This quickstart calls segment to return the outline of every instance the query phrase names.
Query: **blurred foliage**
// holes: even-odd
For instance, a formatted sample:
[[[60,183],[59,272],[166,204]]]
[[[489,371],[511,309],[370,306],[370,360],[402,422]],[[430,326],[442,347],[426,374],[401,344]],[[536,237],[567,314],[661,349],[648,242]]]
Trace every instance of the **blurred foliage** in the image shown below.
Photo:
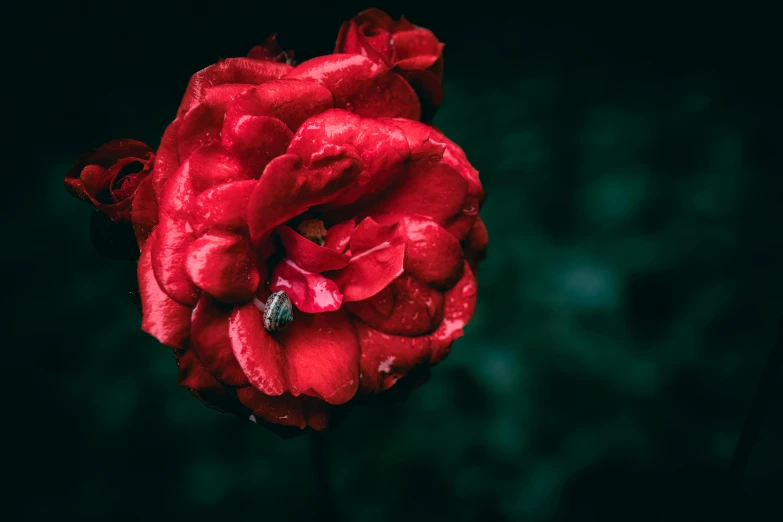
[[[482,212],[490,234],[490,253],[480,270],[480,297],[476,315],[451,355],[405,403],[357,409],[329,437],[332,480],[341,521],[476,521],[711,520],[729,504],[743,511],[737,520],[773,520],[783,512],[779,495],[783,472],[783,383],[735,499],[722,495],[720,485],[781,314],[783,193],[773,91],[764,61],[772,52],[753,37],[765,31],[736,17],[725,25],[747,36],[723,44],[724,28],[678,14],[622,25],[597,13],[556,24],[484,11],[486,16],[395,4],[387,9],[433,29],[446,43],[446,101],[434,123],[464,148],[490,195]],[[285,440],[240,419],[210,411],[176,385],[176,367],[170,352],[138,329],[140,318],[127,296],[133,265],[101,258],[89,244],[89,207],[65,194],[60,179],[78,153],[122,135],[156,144],[190,74],[221,56],[239,55],[274,29],[299,60],[328,51],[340,22],[362,7],[324,7],[292,17],[260,7],[214,28],[209,10],[194,4],[191,9],[117,14],[75,7],[62,15],[81,27],[110,27],[118,15],[126,26],[145,28],[100,41],[66,23],[52,28],[48,36],[64,49],[52,66],[55,77],[68,78],[47,110],[52,127],[29,160],[27,178],[12,179],[1,230],[9,247],[4,259],[15,272],[6,282],[10,334],[6,351],[11,356],[14,432],[9,459],[21,465],[14,481],[25,489],[25,520],[314,520],[314,489],[307,437]]]

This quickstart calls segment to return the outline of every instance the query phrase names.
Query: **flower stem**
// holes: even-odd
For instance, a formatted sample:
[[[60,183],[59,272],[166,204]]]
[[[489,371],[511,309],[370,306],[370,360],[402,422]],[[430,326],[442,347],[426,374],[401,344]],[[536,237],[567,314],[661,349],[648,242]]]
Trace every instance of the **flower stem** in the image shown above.
[[[316,493],[316,505],[319,510],[319,515],[318,520],[325,522],[336,522],[337,518],[333,492],[331,487],[329,462],[328,457],[328,442],[326,433],[315,431],[311,434],[310,443],[311,457],[313,465]]]
[[[737,486],[742,479],[744,470],[749,460],[753,447],[760,438],[760,431],[770,403],[774,394],[775,384],[783,366],[783,316],[780,316],[776,342],[769,354],[755,393],[754,398],[744,424],[743,429],[732,457],[729,470],[730,480]]]

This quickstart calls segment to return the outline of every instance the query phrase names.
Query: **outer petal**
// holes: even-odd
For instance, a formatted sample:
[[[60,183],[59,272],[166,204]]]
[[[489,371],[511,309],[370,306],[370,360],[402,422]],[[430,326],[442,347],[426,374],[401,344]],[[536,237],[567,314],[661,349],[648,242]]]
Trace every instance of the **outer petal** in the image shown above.
[[[187,159],[195,150],[204,145],[219,140],[225,113],[225,103],[211,102],[206,101],[195,106],[180,118],[181,120],[177,134],[177,150],[180,161]]]
[[[153,176],[147,176],[139,185],[133,198],[131,215],[133,228],[139,248],[141,249],[158,222],[158,206],[153,187]]]
[[[445,229],[432,220],[419,216],[386,215],[375,217],[380,223],[392,223],[399,222],[407,244],[407,255],[405,265],[405,271],[421,281],[443,289],[452,287],[462,277],[463,261],[462,247],[457,239]]]
[[[358,321],[355,326],[361,347],[361,358],[360,389],[361,393],[378,393],[386,390],[392,386],[401,378],[416,366],[429,363],[430,355],[429,339],[425,337],[403,337],[386,334]]]
[[[206,295],[202,295],[192,314],[191,339],[192,348],[208,372],[222,382],[234,386],[244,386],[250,383],[238,363],[233,353],[229,336],[229,320],[233,307],[219,302]]]
[[[222,139],[227,148],[240,158],[252,173],[254,178],[258,178],[266,166],[272,159],[285,153],[293,134],[280,120],[271,117],[243,115],[235,118],[226,118],[223,125]]]
[[[281,224],[307,210],[312,206],[325,203],[335,198],[344,190],[352,185],[363,168],[360,158],[350,149],[327,144],[320,151],[309,158],[309,165],[304,165],[297,155],[287,154],[277,158],[269,163],[250,197],[248,208],[248,222],[252,240],[257,241]]]
[[[190,206],[189,221],[196,236],[200,236],[211,230],[221,230],[247,234],[247,206],[250,195],[256,183],[255,179],[247,181],[238,181],[215,186],[199,195]]]
[[[252,411],[254,416],[259,420],[285,426],[294,426],[304,429],[308,426],[317,430],[324,430],[328,423],[328,404],[319,399],[306,396],[295,397],[288,393],[277,396],[268,396],[252,387],[246,387],[237,391],[238,399]]]
[[[384,197],[375,204],[372,210],[373,215],[385,213],[416,214],[427,217],[439,223],[444,224],[458,215],[463,209],[467,195],[468,184],[455,169],[443,163],[432,163],[428,161],[419,161],[411,167],[409,174],[403,179]]]
[[[488,244],[488,233],[485,224],[479,215],[464,242],[465,248],[465,256],[475,274],[478,263],[486,257],[486,252]]]
[[[193,75],[189,82],[177,114],[181,115],[202,101],[205,97],[208,88],[224,84],[252,84],[257,85],[281,77],[293,68],[283,63],[256,60],[249,58],[229,58],[209,66]]]
[[[229,321],[229,337],[234,355],[243,371],[252,385],[257,389],[267,395],[280,395],[286,391],[287,385],[285,374],[285,361],[282,348],[275,339],[264,329],[262,314],[252,302],[234,308]]]
[[[189,334],[191,309],[173,300],[161,289],[153,273],[151,262],[151,247],[148,243],[142,250],[137,267],[137,272],[142,309],[142,330],[157,338],[163,344],[175,348],[182,348]],[[154,231],[152,237],[156,235],[158,231]]]
[[[294,305],[300,310],[307,313],[317,313],[334,311],[340,308],[343,298],[336,283],[317,273],[307,271],[301,268],[289,259],[285,258],[272,270],[269,287],[272,292],[282,290],[286,292]]]
[[[155,156],[153,172],[153,187],[157,198],[159,199],[168,180],[177,170],[181,164],[178,153],[177,140],[181,119],[176,119],[166,128]]]
[[[276,229],[282,241],[288,257],[298,266],[307,271],[318,273],[331,270],[338,270],[345,267],[348,264],[350,257],[325,246],[321,246],[307,239],[290,228],[291,227],[283,226]]]
[[[253,171],[243,162],[241,158],[216,141],[197,149],[186,161],[188,168],[187,173],[192,189],[196,194],[217,185],[238,181],[257,179],[259,174]]]
[[[396,63],[421,58],[426,58],[426,66],[422,61],[423,68],[427,68],[434,64],[440,56],[442,51],[442,46],[432,32],[423,28],[418,28],[411,30],[405,30],[396,32],[392,35],[392,39]]]
[[[355,111],[362,116],[373,117],[398,117],[418,120],[420,116],[420,107],[415,92],[400,76],[390,70],[387,65],[358,54],[333,54],[315,58],[302,63],[286,76],[286,78],[314,79],[326,86],[333,94],[336,107]]]
[[[187,249],[194,238],[188,228],[187,222],[183,219],[174,218],[163,215],[161,221],[155,229],[155,233],[150,237],[149,242],[152,260],[152,266],[156,279],[164,291],[172,298],[181,303],[190,307],[195,306],[199,296],[199,290],[188,277],[185,268],[185,261]]]
[[[236,97],[228,107],[226,118],[234,122],[243,116],[262,116],[275,118],[283,122],[294,133],[302,124],[307,119],[333,107],[333,97],[330,91],[317,81],[308,79],[285,79],[267,82]]]
[[[249,413],[237,399],[232,390],[221,383],[206,370],[191,346],[181,353],[174,352],[179,368],[179,385],[188,388],[193,395],[209,407],[222,412],[230,412],[240,415]]]
[[[206,234],[192,242],[187,250],[186,265],[187,274],[194,284],[220,301],[231,303],[242,303],[252,298],[260,281],[260,276],[256,267],[248,242],[241,236],[224,232],[215,231]]]
[[[468,322],[474,313],[477,297],[477,286],[475,278],[469,266],[466,264],[462,277],[458,283],[444,294],[445,297],[443,319],[439,327],[430,337],[432,344],[432,355],[431,360],[433,364],[439,362],[448,355],[453,341],[463,335],[462,329]]]
[[[299,314],[295,317],[293,327],[283,330],[280,335],[280,343],[284,346],[290,384],[293,394],[301,393],[321,398],[331,404],[343,404],[354,396],[358,386],[359,359],[360,355],[359,346],[354,329],[344,311],[337,312],[313,314]]]
[[[389,287],[389,291],[385,291],[363,301],[347,303],[347,308],[353,313],[374,328],[389,334],[409,336],[418,336],[433,332],[442,321],[444,310],[444,298],[441,293],[427,286],[408,275],[403,275],[393,281]],[[389,310],[389,302],[393,303]]]
[[[380,225],[368,217],[358,225],[352,234],[350,245],[352,256],[347,266],[332,276],[343,293],[343,301],[359,301],[369,298],[379,292],[403,272],[405,256],[405,242],[396,224],[390,225]]]

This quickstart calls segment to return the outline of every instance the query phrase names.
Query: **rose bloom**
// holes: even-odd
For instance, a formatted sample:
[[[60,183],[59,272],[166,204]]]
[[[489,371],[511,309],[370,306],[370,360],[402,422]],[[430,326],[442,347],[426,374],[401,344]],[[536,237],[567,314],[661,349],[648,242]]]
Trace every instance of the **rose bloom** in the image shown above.
[[[427,369],[444,359],[474,312],[477,294],[476,269],[486,250],[487,232],[478,214],[485,197],[478,175],[459,147],[435,129],[421,122],[421,104],[412,86],[387,63],[361,54],[333,54],[312,59],[294,67],[276,51],[255,49],[248,58],[227,58],[196,73],[190,80],[176,116],[163,135],[151,174],[137,187],[131,213],[140,251],[138,274],[143,329],[174,350],[181,384],[209,406],[273,426],[325,429],[340,406],[383,393],[414,370]]]
[[[441,84],[444,62],[442,54],[443,46],[430,30],[414,25],[403,17],[399,21],[395,21],[385,12],[375,8],[366,10],[341,26],[335,48],[335,53],[347,53],[360,54],[395,68],[414,88],[421,101],[423,121],[430,121],[443,101],[444,95]]]

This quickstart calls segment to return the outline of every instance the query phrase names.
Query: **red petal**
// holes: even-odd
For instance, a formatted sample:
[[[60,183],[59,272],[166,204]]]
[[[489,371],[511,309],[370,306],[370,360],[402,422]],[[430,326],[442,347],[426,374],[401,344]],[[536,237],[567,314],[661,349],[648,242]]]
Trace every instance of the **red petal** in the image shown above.
[[[356,184],[330,205],[340,207],[354,202],[362,196],[371,196],[382,192],[396,178],[402,173],[410,154],[406,137],[399,127],[391,121],[380,121],[355,115],[342,110],[335,109],[309,119],[297,132],[287,151],[305,158],[316,153],[324,142],[355,149],[359,153],[366,168],[361,174]],[[350,209],[342,209],[354,216]]]
[[[190,326],[191,309],[171,299],[160,287],[152,271],[151,258],[151,245],[147,244],[142,250],[137,268],[137,272],[142,309],[142,330],[153,336],[163,344],[175,348],[182,348],[189,334]],[[152,239],[159,232],[153,231]]]
[[[237,391],[238,399],[252,411],[254,416],[259,420],[285,426],[296,426],[303,429],[309,426],[314,429],[321,430],[326,428],[328,421],[328,404],[319,399],[305,396],[295,397],[288,393],[277,396],[268,396],[252,387],[245,387]]]
[[[152,266],[156,279],[162,288],[169,296],[182,304],[192,307],[196,305],[199,295],[199,290],[188,277],[185,268],[185,260],[187,249],[194,238],[188,229],[188,223],[183,219],[172,218],[161,214],[161,219],[149,241],[152,259]]]
[[[340,253],[344,252],[350,240],[350,237],[355,227],[355,220],[352,219],[347,221],[334,225],[328,229],[324,247],[328,248]]]
[[[351,399],[357,390],[360,352],[355,331],[346,314],[342,311],[328,313],[308,314],[298,314],[295,318],[292,326],[282,331],[279,336],[280,342],[284,347],[289,379],[292,391],[295,395],[301,393],[318,397],[331,404],[342,404]]]
[[[171,123],[166,129],[163,135],[155,157],[154,166],[152,175],[153,179],[153,187],[156,195],[159,199],[163,191],[165,185],[169,179],[176,171],[180,167],[180,163],[177,145],[177,138],[181,121],[180,117]]]
[[[442,46],[432,32],[423,28],[417,28],[412,30],[402,31],[397,32],[392,35],[395,61],[398,65],[399,62],[423,57],[431,58],[431,63],[422,68],[430,67],[440,56],[442,52]]]
[[[302,213],[312,206],[328,202],[354,183],[358,174],[362,169],[361,159],[351,149],[327,144],[318,153],[311,156],[309,166],[304,165],[297,155],[287,154],[277,158],[269,163],[251,195],[248,207],[248,221],[251,237],[256,241],[291,218]]]
[[[350,242],[352,256],[347,266],[336,274],[334,278],[343,294],[343,301],[359,301],[369,298],[379,292],[403,272],[405,255],[405,243],[397,224],[391,225],[380,225],[370,218],[366,218],[354,229]]]
[[[378,393],[386,390],[392,386],[412,369],[419,365],[428,363],[430,358],[429,339],[425,337],[405,337],[390,335],[379,331],[357,320],[355,326],[361,347],[361,370],[360,389],[362,393]]]
[[[288,257],[299,267],[306,271],[318,273],[331,270],[338,270],[345,267],[348,263],[349,257],[325,246],[321,246],[307,239],[289,227],[283,226],[277,229]]]
[[[229,336],[233,353],[244,373],[255,388],[268,395],[280,395],[287,390],[285,375],[285,361],[282,349],[276,340],[264,329],[262,314],[252,302],[234,308],[229,323]]]
[[[460,213],[463,209],[467,194],[467,183],[455,169],[443,163],[432,164],[427,161],[419,161],[414,164],[406,177],[400,181],[398,185],[375,205],[372,211],[372,215],[384,213],[417,214],[428,217],[441,224],[445,223]]]
[[[204,102],[197,105],[182,116],[177,135],[177,150],[180,161],[184,161],[197,149],[206,144],[219,140],[225,113],[225,103]]]
[[[403,70],[426,70],[437,62],[439,57],[435,55],[420,55],[395,62],[395,66]]]
[[[453,288],[445,292],[443,319],[438,329],[430,336],[432,343],[432,364],[437,363],[447,356],[450,350],[452,342],[463,335],[462,329],[468,322],[474,313],[477,297],[477,283],[470,267],[466,264],[462,278]]]
[[[373,117],[398,117],[418,120],[420,115],[420,106],[414,91],[406,82],[384,64],[358,54],[332,54],[311,59],[301,64],[288,74],[285,78],[313,79],[319,81],[329,89],[334,97],[334,107],[355,111],[362,116]]]
[[[488,233],[483,221],[479,215],[465,240],[465,256],[475,273],[478,262],[482,260],[486,257],[486,252],[488,244]]]
[[[159,219],[163,219],[164,216],[181,220],[185,220],[191,202],[195,197],[195,191],[192,184],[190,172],[193,162],[188,160],[170,177],[159,196]]]
[[[187,251],[186,268],[189,278],[200,288],[220,301],[231,303],[240,303],[250,300],[255,292],[260,280],[248,242],[242,236],[216,231],[204,235],[192,242]]]
[[[254,87],[254,84],[239,83],[237,84],[225,84],[207,88],[205,91],[204,101],[208,103],[225,106],[238,95],[245,91]]]
[[[256,60],[249,58],[229,58],[209,66],[193,75],[190,80],[178,111],[180,115],[192,108],[204,99],[208,88],[224,84],[250,84],[257,85],[281,77],[290,71],[292,67],[282,63]]]
[[[204,192],[196,198],[190,206],[189,221],[197,238],[209,230],[222,230],[243,233],[247,233],[247,204],[251,193],[256,183],[255,179],[247,181],[237,181],[216,186]]]
[[[257,179],[260,173],[255,173],[244,164],[239,157],[223,147],[221,143],[215,142],[204,146],[198,149],[186,160],[189,167],[188,174],[193,190],[197,193],[218,185],[238,181]]]
[[[221,303],[206,295],[202,295],[192,314],[191,339],[192,348],[208,372],[222,382],[234,386],[244,386],[250,384],[233,353],[229,336],[229,321],[233,306]]]
[[[222,390],[222,384],[218,381],[207,371],[193,350],[189,348],[183,352],[175,355],[179,370],[178,380],[180,385],[195,390]]]
[[[415,336],[427,334],[433,332],[439,325],[443,316],[443,309],[444,299],[441,293],[407,275],[403,275],[393,281],[389,286],[391,293],[383,292],[363,301],[347,303],[346,307],[365,322],[380,331],[394,335]],[[384,307],[388,307],[389,296],[394,301],[390,313],[385,313]],[[374,302],[377,298],[383,302],[378,303]]]
[[[373,60],[383,62],[390,66],[391,63],[392,51],[390,43],[390,33],[378,27],[369,27],[363,23],[360,27],[357,17],[353,20],[342,25],[339,31],[336,46],[334,52],[339,53],[358,54],[367,56]],[[369,29],[373,34],[372,36],[365,34],[365,29]]]
[[[236,97],[228,108],[227,118],[235,121],[246,115],[272,117],[280,120],[294,133],[306,119],[321,113],[333,107],[333,98],[331,92],[317,81],[306,79],[287,79],[268,82]]]
[[[416,93],[419,98],[422,109],[422,122],[429,123],[436,113],[438,108],[444,101],[445,95],[441,80],[437,75],[433,73],[432,68],[428,70],[416,69],[408,69],[400,71],[401,76],[409,83]],[[401,62],[398,67],[406,67],[408,64]]]
[[[269,288],[272,292],[282,290],[286,292],[294,305],[300,310],[306,313],[317,313],[333,311],[340,308],[343,298],[335,282],[319,274],[303,270],[288,258],[283,258],[272,271]]]
[[[263,170],[272,159],[285,153],[288,146],[293,136],[292,132],[279,120],[273,117],[244,115],[236,118],[226,116],[223,127],[222,140],[228,149],[241,158],[256,179],[260,176]]]
[[[407,246],[407,255],[405,265],[405,272],[411,274],[421,281],[442,289],[450,288],[462,277],[463,261],[463,255],[462,248],[458,240],[445,229],[432,220],[419,216],[386,215],[375,217],[379,222],[388,224],[399,222],[401,230],[405,237]]]
[[[158,224],[158,206],[153,187],[153,176],[147,176],[139,185],[135,193],[132,204],[132,225],[140,250],[147,240],[153,229]]]

